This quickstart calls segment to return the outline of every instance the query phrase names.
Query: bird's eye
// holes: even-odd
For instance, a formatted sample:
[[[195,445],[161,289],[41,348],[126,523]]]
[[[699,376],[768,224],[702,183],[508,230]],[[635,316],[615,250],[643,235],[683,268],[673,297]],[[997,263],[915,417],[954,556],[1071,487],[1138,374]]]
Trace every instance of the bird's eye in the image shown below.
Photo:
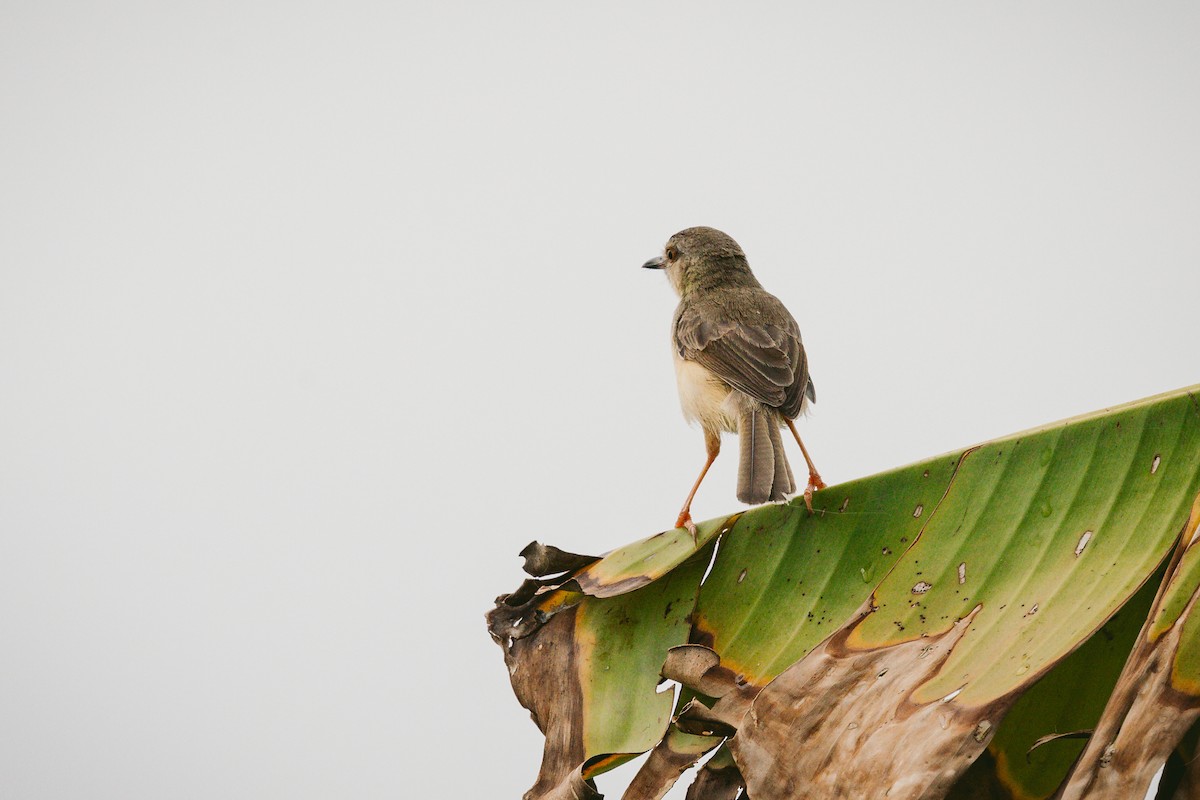
[[[668,260],[673,261],[677,258],[679,254],[677,248],[671,246],[666,249],[666,256]]]

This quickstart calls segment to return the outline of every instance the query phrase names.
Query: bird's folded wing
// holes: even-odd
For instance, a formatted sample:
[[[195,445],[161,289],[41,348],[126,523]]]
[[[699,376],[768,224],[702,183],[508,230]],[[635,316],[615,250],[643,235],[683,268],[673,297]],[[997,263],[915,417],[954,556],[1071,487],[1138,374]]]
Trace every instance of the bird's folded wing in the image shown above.
[[[787,315],[786,321],[779,323],[748,323],[711,310],[705,312],[693,306],[682,308],[676,320],[675,337],[680,356],[700,364],[738,390],[792,417],[799,413],[808,381],[806,358],[796,323]]]

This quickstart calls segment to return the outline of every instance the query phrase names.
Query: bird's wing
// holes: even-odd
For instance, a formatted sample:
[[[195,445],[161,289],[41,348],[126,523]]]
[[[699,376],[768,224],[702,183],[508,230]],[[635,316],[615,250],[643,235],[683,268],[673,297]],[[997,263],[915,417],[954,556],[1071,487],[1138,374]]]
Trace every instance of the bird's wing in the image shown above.
[[[799,415],[809,383],[807,363],[797,324],[779,300],[763,292],[756,300],[757,304],[767,303],[774,306],[766,316],[774,321],[765,322],[750,314],[681,303],[675,322],[675,340],[680,357],[700,364],[735,388],[755,399],[779,410],[790,418]]]

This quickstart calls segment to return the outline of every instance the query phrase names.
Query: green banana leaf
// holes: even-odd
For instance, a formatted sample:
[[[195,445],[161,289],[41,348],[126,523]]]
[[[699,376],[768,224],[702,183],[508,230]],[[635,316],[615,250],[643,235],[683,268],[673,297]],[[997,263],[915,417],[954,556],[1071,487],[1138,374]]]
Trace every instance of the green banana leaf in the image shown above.
[[[724,697],[701,697],[684,716],[709,716],[735,730],[731,754],[755,800],[787,795],[777,786],[805,785],[808,797],[832,796],[839,772],[849,775],[856,754],[905,744],[905,757],[868,779],[886,791],[903,771],[914,797],[943,795],[990,741],[999,776],[1011,797],[1045,797],[1047,789],[1020,765],[1026,740],[1063,732],[1062,707],[1029,714],[1018,702],[1024,692],[1050,692],[1057,681],[1072,686],[1082,696],[1072,707],[1081,723],[1097,711],[1147,610],[1137,600],[1114,618],[1148,582],[1181,534],[1200,487],[1200,408],[1195,387],[1040,428],[820,491],[811,514],[800,503],[766,506],[703,523],[695,539],[680,529],[656,534],[500,601],[488,618],[493,636],[505,649],[515,690],[548,735],[541,776],[527,797],[555,797],[668,736],[671,696],[654,690],[669,647],[686,642],[710,648],[719,662],[706,684],[723,687]],[[1174,679],[1180,687],[1200,686],[1200,640],[1190,610],[1200,572],[1200,547],[1186,550],[1159,607],[1158,626],[1183,625]],[[538,676],[537,642],[574,655],[549,666],[571,672],[573,684],[604,686],[564,713],[556,698],[530,691]],[[811,695],[812,677],[819,674],[859,701],[831,702]],[[1098,653],[1104,667],[1083,682],[1071,654],[1085,645]],[[1028,757],[1063,764],[1074,755],[1067,743],[1051,740]],[[798,748],[795,722],[764,711],[805,706],[807,748]],[[622,626],[650,625],[655,632],[633,637],[594,608],[620,601]],[[878,721],[839,741],[831,729],[847,716]],[[661,796],[665,788],[646,778],[637,797]],[[937,732],[910,729],[936,712]],[[870,694],[900,676],[892,698]],[[829,738],[829,748],[812,747],[813,737]],[[564,613],[573,617],[571,627],[555,622]],[[662,783],[678,772],[664,769]]]

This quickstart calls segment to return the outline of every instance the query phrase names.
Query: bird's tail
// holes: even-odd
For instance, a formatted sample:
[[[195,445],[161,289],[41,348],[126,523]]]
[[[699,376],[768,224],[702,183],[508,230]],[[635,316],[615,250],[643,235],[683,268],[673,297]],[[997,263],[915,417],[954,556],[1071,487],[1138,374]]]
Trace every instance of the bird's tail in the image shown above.
[[[742,502],[753,504],[782,500],[795,490],[794,478],[784,450],[780,430],[779,412],[746,397],[739,410],[739,425],[740,459],[737,495]]]

